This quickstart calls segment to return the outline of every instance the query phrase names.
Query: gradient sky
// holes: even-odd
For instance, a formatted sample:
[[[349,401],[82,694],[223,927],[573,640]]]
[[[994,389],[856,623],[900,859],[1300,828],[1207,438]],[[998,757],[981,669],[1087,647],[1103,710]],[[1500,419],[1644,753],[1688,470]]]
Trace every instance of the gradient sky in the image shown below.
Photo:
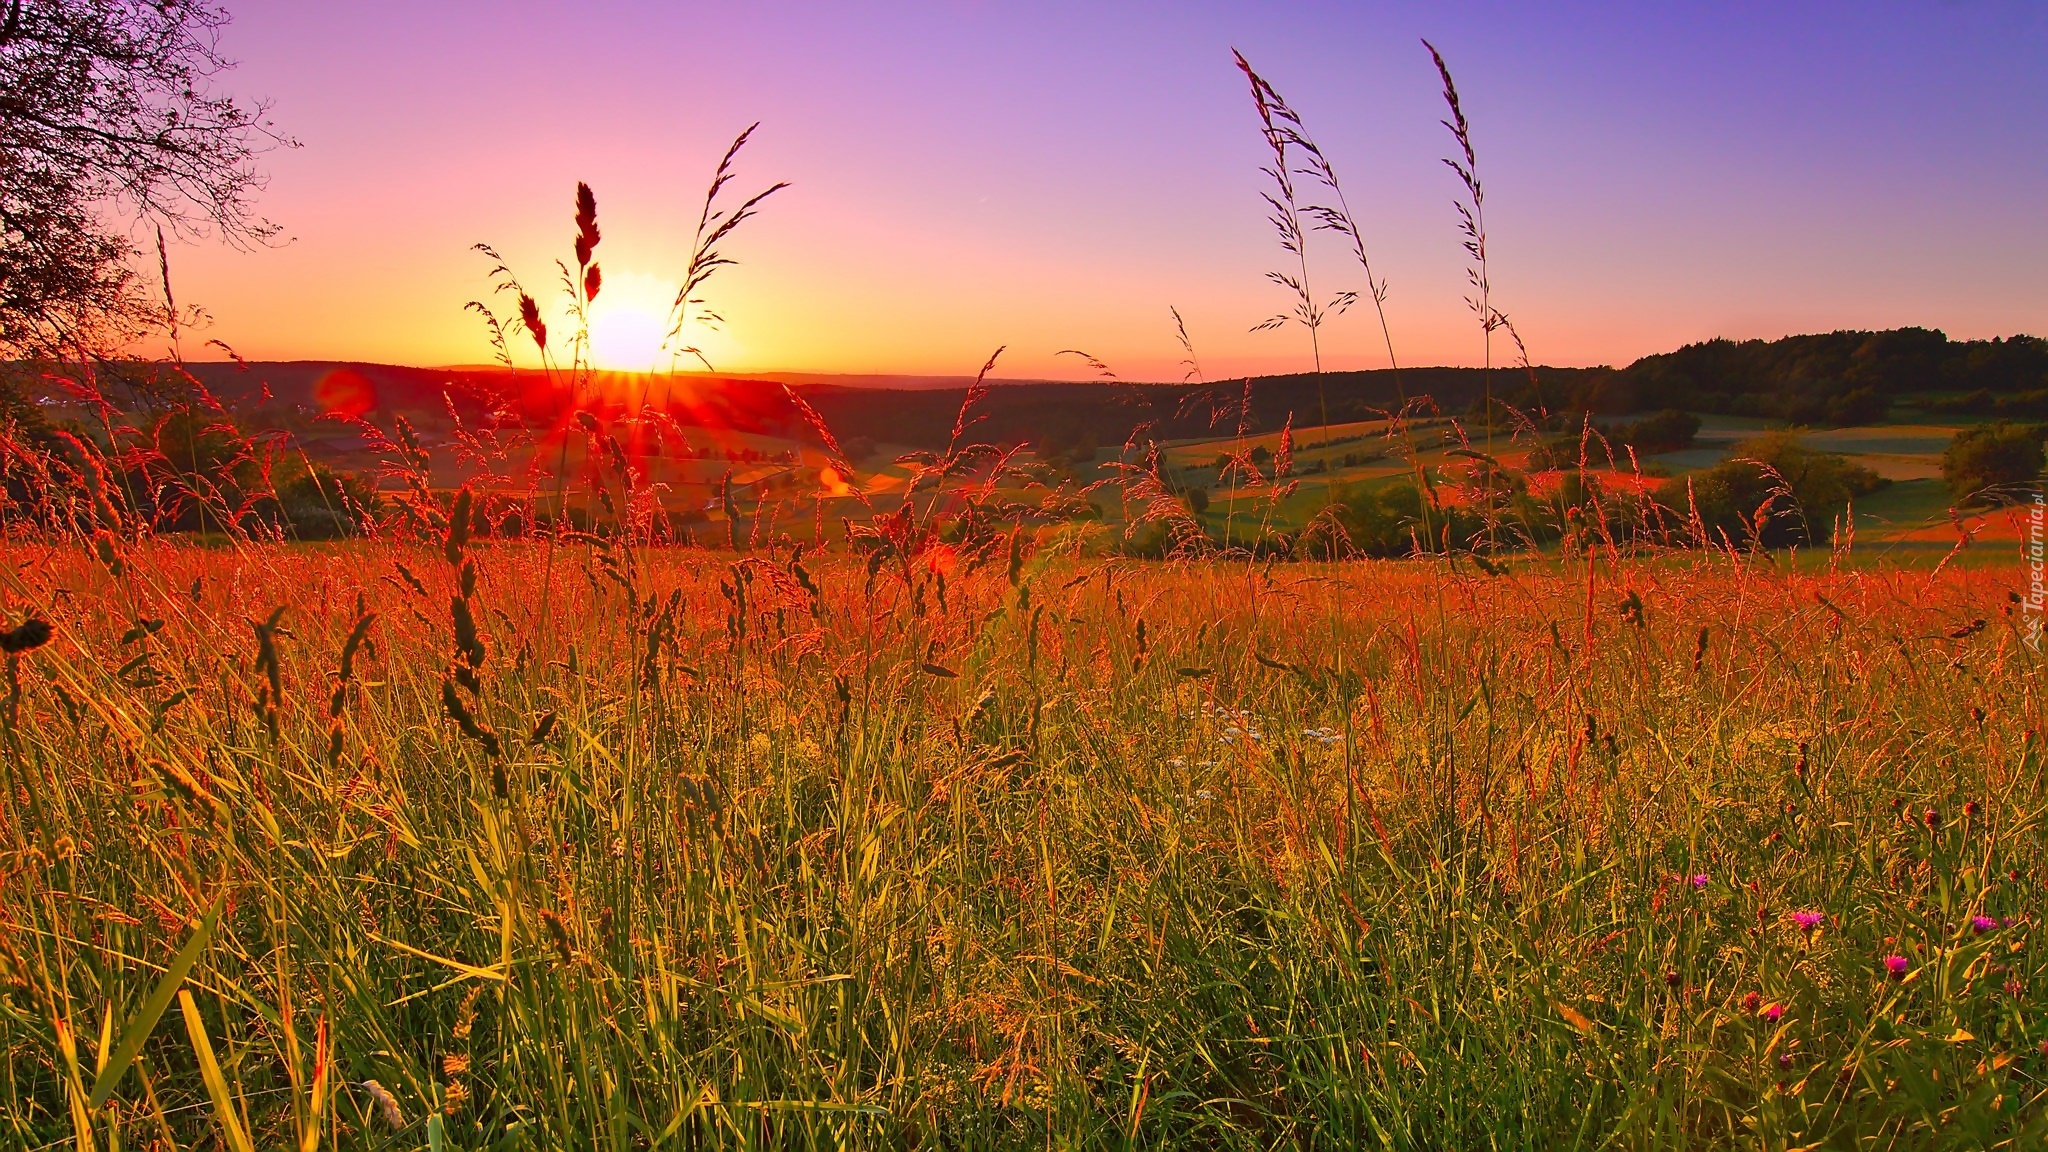
[[[1089,376],[1062,348],[1086,348],[1131,380],[1182,376],[1167,306],[1181,309],[1207,377],[1306,369],[1303,333],[1247,331],[1287,302],[1262,276],[1280,260],[1258,198],[1263,144],[1229,49],[1240,47],[1295,106],[1336,164],[1390,294],[1395,349],[1405,364],[1478,363],[1479,328],[1461,304],[1464,276],[1437,84],[1421,36],[1443,49],[1463,91],[1488,192],[1495,294],[1541,363],[1621,363],[1695,339],[1924,324],[1963,338],[2048,330],[2048,5],[2019,2],[1574,4],[948,2],[893,4],[231,0],[228,91],[273,101],[273,118],[304,147],[271,156],[263,211],[285,227],[289,244],[248,253],[202,244],[173,251],[178,295],[211,311],[216,335],[251,359],[338,358],[435,365],[488,361],[482,328],[461,306],[489,288],[475,241],[497,244],[529,283],[553,285],[552,259],[568,256],[574,181],[590,181],[599,197],[608,348],[630,357],[637,307],[656,307],[681,266],[709,169],[738,128],[764,122],[741,164],[741,187],[792,182],[737,238],[712,296],[729,323],[702,343],[723,370],[968,374],[1005,343],[999,376]],[[1354,311],[1325,330],[1328,368],[1382,367],[1387,360],[1369,312]],[[1364,287],[1328,243],[1315,275],[1327,289]]]

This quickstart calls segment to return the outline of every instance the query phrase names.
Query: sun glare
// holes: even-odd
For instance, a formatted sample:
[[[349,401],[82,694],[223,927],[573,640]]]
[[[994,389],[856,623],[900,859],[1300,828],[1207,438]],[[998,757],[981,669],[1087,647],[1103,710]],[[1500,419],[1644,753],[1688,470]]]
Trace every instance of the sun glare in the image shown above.
[[[607,371],[643,372],[665,368],[669,357],[663,346],[668,314],[677,286],[656,276],[625,272],[607,275],[599,295],[590,308],[590,352],[594,366]]]

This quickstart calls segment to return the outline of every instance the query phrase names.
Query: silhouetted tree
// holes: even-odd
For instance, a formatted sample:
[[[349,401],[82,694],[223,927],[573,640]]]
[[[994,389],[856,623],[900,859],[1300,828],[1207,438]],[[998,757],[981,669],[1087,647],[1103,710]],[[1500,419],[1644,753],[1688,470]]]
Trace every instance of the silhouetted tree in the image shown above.
[[[272,238],[277,228],[253,214],[252,199],[264,182],[254,163],[259,152],[287,142],[264,118],[264,107],[213,92],[213,81],[230,66],[216,43],[228,14],[207,0],[0,0],[0,357],[45,355],[58,346],[131,335],[153,310],[135,284],[135,247],[109,218],[139,218],[181,237],[212,233],[236,244]]]

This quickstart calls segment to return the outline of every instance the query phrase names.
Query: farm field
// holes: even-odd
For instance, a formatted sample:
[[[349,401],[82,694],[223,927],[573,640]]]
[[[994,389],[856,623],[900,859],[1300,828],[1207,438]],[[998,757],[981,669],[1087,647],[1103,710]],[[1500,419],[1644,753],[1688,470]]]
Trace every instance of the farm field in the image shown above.
[[[1098,550],[1120,550],[1155,509],[1130,495],[1141,473],[1182,504],[1209,541],[1226,546],[1300,535],[1333,501],[1368,501],[1417,484],[1419,472],[1442,480],[1470,470],[1469,452],[1484,450],[1541,502],[1554,503],[1565,474],[1580,472],[1578,423],[1544,433],[1500,423],[1490,437],[1473,413],[1306,424],[1287,412],[1288,432],[1268,424],[1157,439],[1130,407],[1178,395],[1180,409],[1215,389],[1136,384],[1106,401],[1103,392],[1027,381],[998,385],[981,394],[977,416],[961,390],[892,391],[794,383],[595,373],[589,385],[603,424],[617,433],[613,455],[596,447],[560,413],[514,415],[506,405],[562,402],[557,386],[518,374],[315,364],[197,366],[208,385],[237,408],[243,425],[289,444],[289,456],[394,495],[413,486],[397,439],[414,436],[427,470],[422,479],[445,498],[461,486],[550,514],[564,478],[571,513],[587,525],[607,516],[592,486],[608,466],[646,514],[670,517],[679,537],[702,543],[843,537],[840,524],[900,508],[923,454],[944,450],[957,407],[972,438],[985,434],[989,408],[1001,419],[980,498],[996,507],[1046,510],[1050,519],[1093,523]],[[1884,422],[1812,427],[1786,421],[1700,413],[1690,447],[1637,454],[1590,428],[1583,474],[1618,492],[1651,493],[1744,457],[1757,437],[1790,436],[1804,449],[1868,471],[1877,489],[1849,499],[1845,521],[1863,542],[1914,553],[1951,548],[1961,539],[2011,544],[2018,525],[1996,502],[1959,508],[1943,472],[1943,455],[1957,434],[1987,421],[1971,415],[1930,420],[1917,406],[1944,402],[1936,395],[1902,405]],[[857,428],[901,431],[901,443],[856,436],[831,447],[793,406],[808,396]],[[1035,421],[1056,420],[1078,394],[1099,427],[1075,440],[1029,433]],[[53,421],[88,428],[99,422],[92,404],[45,405]],[[377,406],[359,413],[324,411],[321,405],[353,393]],[[124,438],[146,439],[147,412],[124,414]],[[1563,459],[1538,460],[1543,444],[1569,441]],[[891,424],[890,412],[907,404],[921,415]]]
[[[2048,1134],[2041,669],[2014,604],[2025,570],[2013,562],[1930,567],[1698,555],[1533,559],[1496,578],[1442,559],[1329,565],[1088,559],[1016,547],[867,565],[855,557],[449,541],[442,545],[132,545],[102,563],[74,545],[9,547],[8,614],[34,610],[54,626],[49,644],[10,658],[0,875],[0,1141],[12,1146],[444,1148],[667,1147],[2034,1147]]]
[[[1974,540],[2016,542],[2021,530],[2013,516],[2001,510],[1967,509],[1952,518],[1955,501],[1942,476],[1942,456],[1953,436],[1971,422],[1942,424],[1881,424],[1821,429],[1796,429],[1800,443],[1870,469],[1888,483],[1881,491],[1853,502],[1853,521],[1860,540],[1913,554],[1956,544],[1958,522],[1967,526]],[[1296,491],[1279,514],[1261,505],[1271,483],[1226,483],[1211,490],[1203,521],[1213,537],[1243,539],[1263,526],[1301,527],[1335,494],[1367,492],[1411,481],[1416,473],[1399,431],[1391,433],[1385,421],[1333,425],[1326,434],[1319,428],[1296,429],[1293,447]],[[1750,438],[1785,426],[1780,422],[1705,415],[1694,448],[1641,456],[1639,477],[1623,452],[1611,463],[1597,447],[1591,463],[1622,482],[1660,483],[1662,478],[1701,472],[1739,455],[1739,444]],[[1175,442],[1164,457],[1193,484],[1220,475],[1213,462],[1219,455],[1279,448],[1279,433],[1244,437]],[[1413,422],[1405,432],[1417,446],[1413,459],[1433,472],[1457,463],[1446,451],[1459,445],[1453,421]],[[1496,453],[1508,467],[1527,467],[1528,438],[1502,436]]]

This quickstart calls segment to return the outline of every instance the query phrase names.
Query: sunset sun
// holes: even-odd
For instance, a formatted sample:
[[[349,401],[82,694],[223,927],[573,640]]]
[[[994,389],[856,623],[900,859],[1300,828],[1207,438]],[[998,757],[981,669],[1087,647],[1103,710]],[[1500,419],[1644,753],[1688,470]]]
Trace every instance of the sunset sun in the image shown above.
[[[668,353],[664,347],[669,309],[677,289],[674,284],[657,276],[623,271],[607,278],[599,296],[590,306],[590,355],[596,368],[611,371],[643,372],[667,367]]]

